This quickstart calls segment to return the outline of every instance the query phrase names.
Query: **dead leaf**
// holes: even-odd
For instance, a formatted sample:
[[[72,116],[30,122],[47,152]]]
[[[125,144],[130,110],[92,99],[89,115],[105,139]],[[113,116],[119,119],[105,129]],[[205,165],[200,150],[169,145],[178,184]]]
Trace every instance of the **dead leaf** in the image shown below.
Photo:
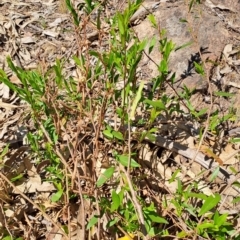
[[[16,75],[12,75],[9,79],[11,82],[17,85],[23,84],[22,83]]]
[[[44,30],[43,33],[44,34],[48,36],[50,36],[54,38],[58,37],[59,33],[52,30]]]
[[[2,96],[2,99],[7,100],[9,99],[9,94],[10,90],[8,86],[3,83],[1,83],[0,86],[0,96]]]
[[[5,212],[4,214],[3,209],[1,205],[0,207],[0,227],[4,227],[5,225]]]
[[[51,192],[56,190],[56,189],[52,183],[48,182],[41,182],[41,179],[39,175],[34,175],[36,176],[31,176],[28,181],[24,180],[22,184],[16,186],[17,189],[24,193],[28,193],[43,192]]]
[[[35,39],[30,36],[25,36],[27,37],[24,37],[20,39],[21,43],[25,44],[34,43],[36,42]]]
[[[60,24],[67,19],[69,18],[67,17],[59,17],[61,18],[56,18],[54,21],[54,22],[48,24],[49,27],[56,27]]]
[[[240,161],[236,158],[239,153],[239,150],[234,149],[232,144],[227,144],[226,146],[219,156],[223,161],[224,165],[233,165],[235,164]]]

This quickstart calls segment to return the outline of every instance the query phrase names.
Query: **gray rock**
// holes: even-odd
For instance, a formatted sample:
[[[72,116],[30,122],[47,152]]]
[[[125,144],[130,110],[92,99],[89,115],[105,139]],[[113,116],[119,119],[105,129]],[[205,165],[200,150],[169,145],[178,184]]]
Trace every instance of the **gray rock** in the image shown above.
[[[170,70],[176,73],[176,85],[181,86],[185,85],[190,88],[203,89],[207,87],[207,82],[205,78],[196,73],[193,66],[193,61],[200,62],[199,49],[204,60],[207,59],[214,62],[219,58],[224,47],[227,43],[229,35],[228,31],[225,27],[223,22],[208,8],[205,5],[201,4],[190,14],[188,14],[188,8],[183,1],[178,1],[174,3],[165,2],[160,4],[158,8],[154,12],[155,17],[161,28],[167,30],[167,36],[169,40],[171,39],[176,45],[178,47],[191,41],[193,42],[191,45],[172,53],[170,59]],[[147,18],[134,28],[140,39],[150,39],[155,36],[159,39],[158,31],[152,27],[150,22]],[[159,74],[157,67],[153,62],[149,61],[147,66],[152,72],[148,75],[149,80]],[[161,60],[161,55],[158,49],[158,44],[154,49],[150,56],[155,62],[159,64]],[[207,64],[208,71],[210,70],[213,64]],[[142,62],[144,63],[149,59],[145,56]],[[188,23],[179,21],[182,19],[186,19]]]

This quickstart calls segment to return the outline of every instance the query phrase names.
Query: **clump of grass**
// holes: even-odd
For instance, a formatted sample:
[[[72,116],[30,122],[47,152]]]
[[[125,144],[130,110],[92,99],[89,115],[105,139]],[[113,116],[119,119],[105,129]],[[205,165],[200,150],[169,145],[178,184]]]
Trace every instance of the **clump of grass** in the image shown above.
[[[102,50],[91,49],[85,45],[79,45],[79,56],[73,56],[76,67],[77,77],[66,78],[63,73],[64,62],[57,60],[55,66],[46,74],[42,74],[37,71],[26,71],[15,66],[8,57],[8,64],[21,82],[21,86],[13,85],[4,72],[0,70],[0,81],[4,83],[31,107],[31,116],[36,130],[28,133],[28,137],[32,158],[36,160],[34,164],[39,165],[48,160],[48,164],[41,173],[45,180],[52,182],[57,189],[50,197],[51,203],[57,203],[59,211],[66,213],[66,209],[72,204],[73,200],[81,203],[77,213],[67,214],[67,223],[61,223],[62,232],[70,238],[71,232],[71,219],[78,219],[82,229],[81,234],[90,238],[105,239],[109,238],[114,239],[118,236],[125,236],[125,240],[137,236],[143,239],[158,239],[174,235],[179,238],[193,238],[197,236],[214,239],[224,239],[234,233],[234,227],[227,214],[221,214],[215,209],[221,200],[220,194],[215,194],[211,196],[198,192],[198,182],[194,181],[186,187],[178,176],[181,169],[176,170],[168,183],[177,182],[176,194],[167,199],[166,195],[159,199],[150,191],[146,193],[139,183],[150,176],[141,175],[144,167],[139,160],[139,147],[146,138],[154,142],[158,131],[155,125],[159,117],[170,119],[182,115],[181,104],[185,105],[189,111],[190,119],[200,120],[206,117],[206,108],[198,111],[192,106],[190,100],[191,90],[186,87],[182,93],[176,95],[174,99],[166,95],[162,90],[167,85],[173,88],[175,79],[175,74],[169,75],[169,59],[172,51],[176,49],[175,43],[168,39],[164,30],[159,31],[158,42],[162,58],[158,65],[159,75],[152,80],[152,87],[150,91],[145,91],[145,82],[138,82],[136,72],[143,55],[151,53],[156,43],[156,39],[139,41],[129,24],[131,17],[140,5],[142,1],[129,2],[128,7],[122,12],[116,13],[109,22],[110,34],[108,49]],[[72,16],[80,43],[86,38],[85,25],[80,23],[82,19],[69,0],[66,0],[66,5]],[[98,9],[97,21],[93,23],[101,33],[102,18],[100,14],[101,2],[85,0],[84,10],[86,19],[91,18],[91,13]],[[227,119],[217,120],[213,114],[209,125],[212,132],[216,130],[218,125]],[[196,71],[200,74],[205,74],[204,66],[195,62]],[[154,27],[159,30],[156,20],[153,15],[149,15],[149,19]],[[66,9],[60,0],[60,7],[65,13]],[[112,117],[107,117],[108,111],[112,111]],[[182,221],[183,226],[176,225],[178,221]],[[195,2],[191,1],[190,9]]]

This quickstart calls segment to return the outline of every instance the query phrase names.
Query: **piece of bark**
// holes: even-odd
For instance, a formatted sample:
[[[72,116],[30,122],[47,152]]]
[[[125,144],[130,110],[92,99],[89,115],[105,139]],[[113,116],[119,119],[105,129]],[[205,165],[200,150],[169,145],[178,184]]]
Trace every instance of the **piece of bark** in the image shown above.
[[[235,181],[235,178],[235,176],[227,171],[227,170],[220,166],[211,158],[200,152],[196,152],[198,151],[194,149],[191,149],[176,142],[172,141],[160,136],[156,136],[156,137],[155,141],[150,141],[152,140],[146,138],[146,141],[150,142],[158,146],[168,149],[181,155],[189,159],[193,159],[202,166],[207,169],[213,172],[218,166],[220,169],[219,174],[218,172],[218,177],[230,184]],[[236,187],[232,187],[237,191],[240,192],[240,189]],[[240,182],[236,181],[237,182],[240,184]]]

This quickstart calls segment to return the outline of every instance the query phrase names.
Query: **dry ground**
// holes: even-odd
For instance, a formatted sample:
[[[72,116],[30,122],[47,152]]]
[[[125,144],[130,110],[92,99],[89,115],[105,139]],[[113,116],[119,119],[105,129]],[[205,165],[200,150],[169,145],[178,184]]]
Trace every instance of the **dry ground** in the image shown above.
[[[224,200],[221,205],[220,212],[226,212],[235,218],[240,209],[239,204],[231,204],[232,199],[239,195],[239,189],[231,187],[231,181],[238,181],[238,175],[234,176],[230,170],[234,168],[238,174],[240,170],[239,157],[239,144],[228,143],[231,136],[240,137],[240,96],[239,92],[240,64],[240,21],[239,17],[240,5],[238,1],[210,1],[206,0],[192,14],[188,14],[187,7],[184,1],[160,1],[160,5],[156,5],[156,1],[145,1],[145,7],[156,6],[152,10],[162,28],[166,29],[169,37],[178,45],[192,41],[192,46],[173,53],[170,64],[177,75],[177,80],[174,86],[176,91],[180,91],[184,85],[196,89],[191,98],[192,105],[198,109],[210,106],[208,83],[212,85],[213,91],[225,91],[235,94],[234,99],[219,98],[213,101],[213,110],[219,110],[219,116],[224,116],[232,106],[236,111],[237,118],[228,124],[221,125],[219,137],[208,133],[195,162],[189,161],[196,152],[198,134],[192,134],[192,130],[199,129],[200,123],[186,118],[156,123],[160,132],[165,134],[163,139],[160,134],[159,141],[152,144],[147,143],[139,149],[142,157],[140,161],[144,168],[141,172],[136,172],[136,179],[142,174],[149,176],[142,182],[144,198],[154,197],[156,202],[160,201],[159,192],[165,192],[167,198],[174,195],[177,185],[168,181],[179,166],[183,171],[183,181],[190,182],[194,180],[203,169],[221,164],[222,172],[214,183],[209,183],[209,172],[205,173],[201,178],[202,191],[207,195],[217,192],[221,193]],[[57,188],[51,183],[44,181],[41,174],[42,169],[47,166],[48,161],[38,164],[29,158],[30,149],[25,140],[26,133],[36,131],[29,115],[29,109],[5,84],[0,84],[0,152],[10,143],[7,155],[1,161],[1,172],[8,180],[22,173],[22,177],[10,187],[2,178],[0,184],[0,200],[1,204],[0,215],[1,237],[8,233],[26,239],[64,239],[57,226],[53,222],[60,224],[66,223],[71,229],[72,239],[78,239],[82,233],[78,225],[84,216],[79,206],[85,205],[85,211],[93,211],[88,201],[77,198],[71,200],[66,204],[51,203],[50,198]],[[87,31],[84,39],[80,42],[70,16],[63,1],[45,0],[22,1],[2,0],[0,4],[0,68],[4,70],[14,84],[20,85],[19,79],[12,74],[6,63],[6,57],[10,55],[15,64],[20,67],[28,70],[36,69],[43,74],[54,65],[56,59],[65,59],[66,63],[64,73],[67,77],[71,76],[76,78],[78,73],[71,57],[79,52],[79,44],[84,44],[88,47],[102,50],[107,48],[108,33],[108,25],[103,25],[101,40],[92,23],[87,23]],[[158,74],[153,61],[158,62],[161,57],[156,47],[151,56],[152,62],[146,56],[141,61],[138,71],[138,79],[150,80]],[[132,21],[133,28],[140,39],[156,35],[155,29],[151,28],[145,14],[139,13]],[[197,75],[192,66],[194,61],[201,57],[207,60],[208,80]],[[121,1],[112,1],[107,4],[104,11],[105,17],[110,17],[115,12],[124,8],[125,3]],[[107,142],[103,142],[100,149],[104,149],[103,155],[111,151],[111,145]],[[76,129],[74,120],[69,128],[68,134],[72,140]],[[85,184],[83,190],[88,194],[93,194],[91,184]],[[167,86],[166,93],[174,95],[174,91]],[[91,171],[86,170],[86,178],[92,178]],[[37,206],[44,207],[47,218]],[[205,149],[210,149],[215,153],[210,156]],[[186,18],[190,25],[178,21]],[[115,239],[106,233],[105,239]],[[226,177],[226,171],[230,171],[230,176]],[[86,141],[83,150],[88,147]],[[239,225],[239,215],[236,219]],[[81,2],[74,1],[76,5]]]

